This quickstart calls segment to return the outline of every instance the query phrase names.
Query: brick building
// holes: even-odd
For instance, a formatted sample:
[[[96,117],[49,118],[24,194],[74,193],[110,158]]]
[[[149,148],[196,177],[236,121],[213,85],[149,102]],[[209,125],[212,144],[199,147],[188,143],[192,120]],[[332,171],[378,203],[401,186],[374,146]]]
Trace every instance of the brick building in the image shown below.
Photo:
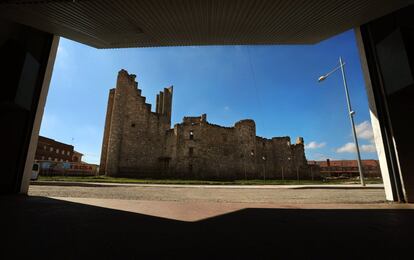
[[[39,136],[35,157],[35,160],[42,161],[68,162],[80,162],[81,160],[82,154],[74,151],[74,146],[57,141],[53,139],[48,138],[41,136]]]
[[[175,125],[171,129],[171,119],[173,87],[166,88],[157,95],[155,112],[151,111],[151,105],[146,103],[146,98],[142,96],[134,75],[129,75],[127,71],[121,70],[118,74],[116,89],[110,89],[101,157],[100,172],[112,176],[151,177],[155,178],[168,177],[193,178],[266,178],[296,178],[299,173],[303,179],[309,176],[309,169],[305,156],[303,138],[299,137],[295,144],[291,143],[290,137],[274,137],[269,139],[256,136],[255,122],[251,120],[241,120],[232,127],[225,127],[209,123],[205,114],[198,117],[184,117],[183,122]]]
[[[309,161],[308,163],[311,165],[318,165],[320,168],[320,174],[323,176],[338,177],[343,176],[350,177],[359,176],[359,170],[357,160],[332,160],[328,159],[325,161]],[[379,164],[379,160],[362,160],[362,166],[363,172],[365,177],[381,177],[381,173]]]

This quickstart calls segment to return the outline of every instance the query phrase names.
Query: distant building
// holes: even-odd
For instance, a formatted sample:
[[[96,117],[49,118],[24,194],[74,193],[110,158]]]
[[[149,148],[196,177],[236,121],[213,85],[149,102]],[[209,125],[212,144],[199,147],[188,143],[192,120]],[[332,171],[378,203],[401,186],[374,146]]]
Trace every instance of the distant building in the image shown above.
[[[359,176],[359,171],[358,167],[357,160],[332,160],[328,159],[325,161],[308,161],[308,165],[318,165],[320,168],[320,172],[321,176],[338,177],[343,176],[350,177]],[[362,160],[363,173],[365,177],[381,177],[381,173],[378,160]]]
[[[98,165],[82,162],[82,158],[83,154],[74,150],[74,146],[60,142],[56,141],[56,140],[41,136],[39,136],[37,148],[35,156],[35,160],[40,164],[40,170],[39,174],[44,175],[96,175],[98,172]]]
[[[35,156],[35,160],[42,161],[66,162],[72,162],[74,154],[74,146],[57,141],[53,139],[48,138],[41,136],[39,136],[37,148]]]
[[[81,162],[83,154],[74,150],[74,146],[60,142],[56,141],[56,140],[41,136],[39,136],[37,148],[35,156],[35,160],[40,161],[68,162]]]
[[[80,163],[82,162],[82,158],[83,154],[74,150],[73,152],[72,161],[72,162],[76,162]]]

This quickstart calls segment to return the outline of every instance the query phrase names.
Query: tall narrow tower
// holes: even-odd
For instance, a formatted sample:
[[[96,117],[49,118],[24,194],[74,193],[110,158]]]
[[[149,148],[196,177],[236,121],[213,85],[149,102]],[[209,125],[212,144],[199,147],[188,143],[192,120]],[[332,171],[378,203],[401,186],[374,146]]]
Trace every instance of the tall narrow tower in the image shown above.
[[[129,74],[125,69],[118,72],[117,84],[115,89],[110,90],[102,149],[101,158],[101,172],[109,176],[118,176],[136,174],[152,174],[158,171],[159,165],[159,158],[164,152],[166,137],[165,132],[171,128],[171,118],[173,87],[164,88],[156,97],[156,109],[155,114],[151,109],[151,105],[146,102],[146,98],[142,96],[134,74]]]
[[[164,91],[160,91],[156,98],[156,113],[166,116],[170,125],[171,121],[172,105],[173,90],[173,86],[171,86],[167,88],[164,88]]]

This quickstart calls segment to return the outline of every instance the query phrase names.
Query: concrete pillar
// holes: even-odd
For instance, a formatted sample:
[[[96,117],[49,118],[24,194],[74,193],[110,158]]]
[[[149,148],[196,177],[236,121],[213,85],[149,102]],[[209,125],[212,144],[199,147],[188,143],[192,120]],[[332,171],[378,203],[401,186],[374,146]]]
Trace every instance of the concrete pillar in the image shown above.
[[[36,151],[39,133],[44,112],[44,109],[50,84],[52,74],[55,60],[59,43],[59,36],[53,36],[52,43],[48,59],[43,81],[35,117],[27,155],[21,184],[20,189],[20,193],[27,194],[29,187],[30,179]]]
[[[382,177],[387,200],[392,201],[398,201],[397,196],[393,190],[392,183],[391,166],[387,160],[387,156],[385,145],[385,139],[382,133],[381,128],[377,107],[377,103],[374,97],[374,92],[367,61],[366,54],[363,42],[360,28],[356,28],[355,31],[356,38],[360,54],[360,59],[365,81],[365,85],[369,104],[371,123],[373,131],[375,144],[376,149],[379,160]]]
[[[414,202],[414,140],[413,136],[414,128],[410,122],[414,113],[414,60],[412,40],[414,36],[414,23],[411,18],[414,13],[414,7],[411,6],[397,11],[391,14],[361,26],[355,30],[363,68],[369,102],[371,119],[374,132],[375,141],[385,188],[387,200],[398,201]]]
[[[1,169],[0,194],[6,194],[27,193],[37,142],[40,125],[56,54],[59,38],[52,34],[40,31],[33,28],[5,20],[0,19],[0,61],[2,69],[0,71],[1,84],[0,105],[0,142],[3,148],[0,152]]]

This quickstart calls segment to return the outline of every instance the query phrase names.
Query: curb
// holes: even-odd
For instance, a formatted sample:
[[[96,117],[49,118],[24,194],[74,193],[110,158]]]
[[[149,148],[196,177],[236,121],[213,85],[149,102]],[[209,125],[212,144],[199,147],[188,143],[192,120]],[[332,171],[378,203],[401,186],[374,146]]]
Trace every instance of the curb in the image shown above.
[[[30,185],[43,186],[69,186],[88,187],[110,187],[125,186],[123,185],[117,185],[117,183],[112,183],[114,184],[109,185],[105,183],[98,183],[78,182],[73,182],[53,181],[30,181]]]
[[[221,189],[219,188],[236,189],[321,189],[362,190],[370,189],[371,190],[378,189],[382,190],[385,188],[381,185],[373,184],[377,186],[367,186],[363,187],[358,185],[295,185],[193,185],[189,184],[185,185],[181,184],[150,184],[128,183],[113,183],[81,182],[48,181],[31,181],[29,185],[48,186],[66,186],[89,187],[141,187],[182,188],[214,188]]]

